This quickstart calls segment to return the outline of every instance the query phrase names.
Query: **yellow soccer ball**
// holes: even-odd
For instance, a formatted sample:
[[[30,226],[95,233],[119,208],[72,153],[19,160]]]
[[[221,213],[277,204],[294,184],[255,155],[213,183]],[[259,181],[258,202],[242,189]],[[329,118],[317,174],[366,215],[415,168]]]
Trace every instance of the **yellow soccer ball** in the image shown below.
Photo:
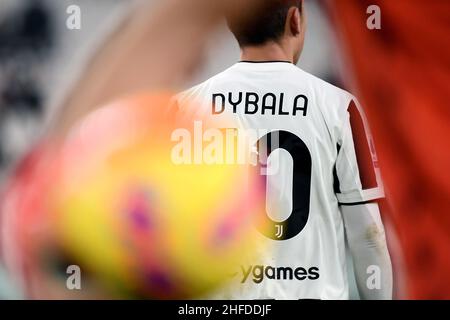
[[[227,283],[243,261],[256,252],[258,233],[256,229],[265,211],[264,178],[248,161],[212,161],[179,162],[180,141],[176,131],[192,134],[193,145],[195,124],[201,123],[203,130],[233,130],[233,121],[218,122],[211,118],[185,117],[181,120],[169,108],[170,94],[145,94],[120,100],[91,114],[72,130],[69,136],[59,144],[48,170],[52,172],[53,181],[48,181],[45,190],[35,190],[42,198],[42,218],[48,220],[48,231],[52,235],[47,241],[46,247],[55,247],[69,261],[80,268],[82,279],[84,274],[100,288],[103,297],[124,298],[184,299],[205,296]],[[30,242],[39,231],[30,231],[26,231]],[[237,144],[224,152],[239,152]],[[55,282],[63,291],[67,281]],[[24,216],[29,215],[29,208],[19,212]],[[37,261],[36,269],[48,267]],[[207,142],[204,147],[211,152],[211,146]],[[52,274],[41,270],[39,274]]]

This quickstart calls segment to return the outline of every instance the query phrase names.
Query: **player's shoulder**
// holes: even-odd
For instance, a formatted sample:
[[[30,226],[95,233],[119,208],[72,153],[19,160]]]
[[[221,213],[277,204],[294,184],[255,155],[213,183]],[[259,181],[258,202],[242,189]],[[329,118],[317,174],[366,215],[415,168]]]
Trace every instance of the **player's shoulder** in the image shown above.
[[[300,77],[301,76],[304,81],[307,81],[311,88],[316,92],[319,97],[323,96],[326,98],[335,98],[349,100],[356,98],[349,92],[320,78],[300,68],[296,68],[298,73]]]
[[[323,115],[330,122],[336,121],[340,124],[347,116],[350,105],[354,102],[359,105],[357,98],[351,93],[347,91],[301,69],[299,69],[298,73],[301,73],[302,79],[307,82],[316,106],[317,105],[321,110]]]
[[[205,86],[207,82],[207,81],[204,82],[199,84],[185,90],[178,93],[174,96],[174,100],[179,104],[182,104],[196,96]]]
[[[182,104],[193,99],[197,99],[203,97],[206,91],[222,79],[227,78],[230,72],[231,68],[225,70],[196,85],[193,86],[177,94],[175,98],[179,104]]]

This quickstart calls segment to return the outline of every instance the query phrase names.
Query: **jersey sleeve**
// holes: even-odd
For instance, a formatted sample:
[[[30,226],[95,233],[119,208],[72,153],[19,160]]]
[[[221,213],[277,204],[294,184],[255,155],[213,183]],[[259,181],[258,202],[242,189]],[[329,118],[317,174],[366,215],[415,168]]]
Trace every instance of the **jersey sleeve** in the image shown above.
[[[353,205],[368,202],[379,199],[384,198],[384,192],[376,153],[372,137],[363,111],[356,99],[352,99],[349,104],[343,118],[342,125],[339,138],[337,140],[337,155],[334,174],[335,184],[335,192],[340,205]]]

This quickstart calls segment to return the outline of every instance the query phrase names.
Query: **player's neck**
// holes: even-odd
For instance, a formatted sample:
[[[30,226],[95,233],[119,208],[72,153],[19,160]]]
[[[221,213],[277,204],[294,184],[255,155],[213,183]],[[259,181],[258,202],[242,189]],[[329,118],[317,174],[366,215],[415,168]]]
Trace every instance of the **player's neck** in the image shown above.
[[[266,61],[282,61],[294,63],[294,59],[293,55],[290,55],[286,49],[280,44],[271,42],[263,45],[257,46],[248,46],[241,48],[241,61],[263,62]]]

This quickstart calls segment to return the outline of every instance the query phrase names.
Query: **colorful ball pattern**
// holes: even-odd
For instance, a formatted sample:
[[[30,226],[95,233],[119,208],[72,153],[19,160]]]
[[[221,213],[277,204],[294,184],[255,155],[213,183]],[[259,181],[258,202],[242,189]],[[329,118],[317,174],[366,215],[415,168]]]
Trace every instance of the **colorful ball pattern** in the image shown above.
[[[170,107],[170,94],[145,94],[124,99],[92,113],[77,125],[65,139],[50,143],[38,160],[28,161],[14,176],[2,211],[2,246],[11,253],[6,258],[24,284],[30,297],[74,297],[66,287],[65,265],[74,264],[80,267],[84,289],[73,294],[77,297],[183,299],[204,296],[225,284],[243,261],[256,252],[259,236],[255,229],[265,208],[263,188],[264,179],[250,163],[206,164],[202,163],[176,164],[172,159],[174,144],[172,133],[181,127],[192,133],[193,122],[201,120],[204,129],[236,126],[232,119],[218,121],[210,117],[179,117]]]

